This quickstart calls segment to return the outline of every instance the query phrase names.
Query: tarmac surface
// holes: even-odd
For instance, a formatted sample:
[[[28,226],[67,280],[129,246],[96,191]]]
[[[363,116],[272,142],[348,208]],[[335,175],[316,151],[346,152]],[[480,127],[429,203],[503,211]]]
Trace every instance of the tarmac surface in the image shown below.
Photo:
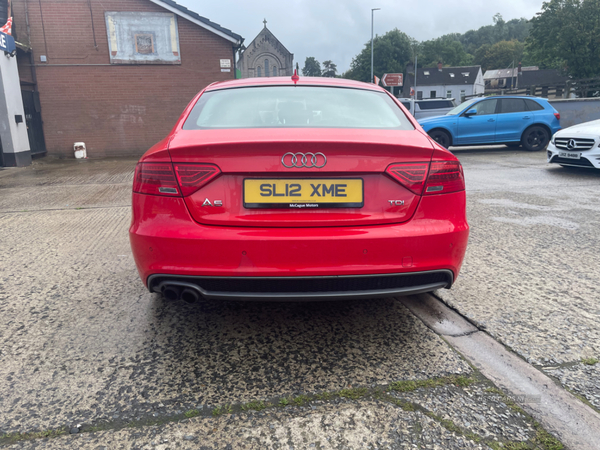
[[[134,159],[60,161],[45,158],[26,168],[0,170],[0,340],[0,445],[9,448],[103,449],[124,448],[298,448],[440,448],[502,448],[500,443],[526,443],[530,448],[553,449],[561,448],[541,426],[396,299],[345,302],[294,304],[220,302],[191,305],[168,302],[144,289],[136,271],[127,240]],[[581,363],[599,357],[597,288],[598,268],[594,248],[600,248],[593,224],[598,222],[597,172],[547,167],[543,154],[499,149],[478,152],[456,151],[466,170],[471,238],[462,274],[451,291],[438,291],[439,296],[501,342],[598,408],[598,366]]]

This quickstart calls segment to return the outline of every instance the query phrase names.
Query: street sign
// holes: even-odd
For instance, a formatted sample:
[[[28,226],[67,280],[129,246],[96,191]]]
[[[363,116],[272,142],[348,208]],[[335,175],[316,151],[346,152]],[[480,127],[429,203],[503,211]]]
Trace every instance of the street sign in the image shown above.
[[[16,48],[15,42],[13,37],[4,33],[0,32],[0,51],[3,51],[8,53],[12,53]]]
[[[395,86],[403,86],[403,74],[401,73],[397,73],[387,74],[387,73],[383,75],[382,80],[383,85],[386,86],[390,87]]]
[[[374,81],[373,79],[374,84],[379,85],[380,81],[380,79],[376,76],[374,74]]]

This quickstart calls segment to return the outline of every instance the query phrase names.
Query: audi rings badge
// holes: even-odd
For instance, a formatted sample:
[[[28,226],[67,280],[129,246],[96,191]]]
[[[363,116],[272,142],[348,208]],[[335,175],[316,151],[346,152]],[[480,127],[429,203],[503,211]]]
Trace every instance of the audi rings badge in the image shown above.
[[[284,154],[281,160],[283,166],[287,168],[322,168],[326,165],[327,161],[326,157],[323,153],[319,152],[315,153],[310,152],[306,153],[295,153],[289,152]]]

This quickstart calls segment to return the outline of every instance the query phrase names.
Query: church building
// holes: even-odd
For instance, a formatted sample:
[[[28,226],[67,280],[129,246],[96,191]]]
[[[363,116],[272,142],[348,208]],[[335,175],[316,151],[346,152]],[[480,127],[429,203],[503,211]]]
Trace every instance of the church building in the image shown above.
[[[252,42],[241,52],[238,65],[241,78],[262,77],[287,76],[293,75],[293,56],[273,34],[266,26],[267,21],[264,19],[264,27]]]

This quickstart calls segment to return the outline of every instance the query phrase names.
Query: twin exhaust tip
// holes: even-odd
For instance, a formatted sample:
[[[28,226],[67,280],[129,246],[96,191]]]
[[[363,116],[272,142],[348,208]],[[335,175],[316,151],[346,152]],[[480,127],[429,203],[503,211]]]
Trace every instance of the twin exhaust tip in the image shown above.
[[[179,286],[175,285],[171,285],[167,284],[167,285],[163,287],[162,292],[163,296],[168,300],[174,301],[177,300],[182,300],[188,303],[194,303],[200,300],[201,296],[196,290],[189,288],[183,288]]]

